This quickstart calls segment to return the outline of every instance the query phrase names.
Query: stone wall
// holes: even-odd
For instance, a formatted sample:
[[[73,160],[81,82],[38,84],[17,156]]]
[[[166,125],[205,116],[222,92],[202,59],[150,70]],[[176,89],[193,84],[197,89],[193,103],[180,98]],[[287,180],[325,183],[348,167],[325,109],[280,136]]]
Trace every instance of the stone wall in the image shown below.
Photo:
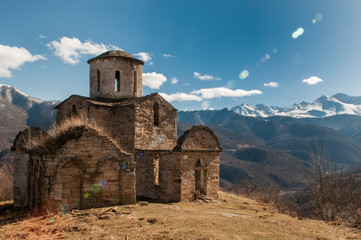
[[[28,157],[27,186],[26,200],[18,205],[34,207],[44,201],[47,200],[60,206],[64,209],[97,207],[110,205],[134,203],[136,201],[135,182],[135,163],[132,155],[122,152],[110,139],[105,136],[99,135],[96,131],[89,129],[84,129],[80,137],[72,139],[68,139],[65,144],[54,152],[47,152],[42,154],[37,152],[30,152]],[[26,160],[27,153],[19,153],[16,157],[22,157]],[[19,198],[18,194],[15,198]]]
[[[137,199],[144,199],[159,202],[173,202],[180,201],[181,190],[180,185],[180,159],[169,151],[158,151],[146,150],[144,151],[136,151],[137,176],[136,181]],[[156,181],[157,177],[159,181]]]
[[[141,102],[139,106],[136,106],[135,129],[135,149],[154,150],[171,150],[175,146],[177,139],[177,128],[176,124],[177,120],[177,113],[175,108],[158,95],[147,99]],[[158,115],[159,119],[158,121],[158,125],[159,126],[155,125],[154,119],[155,115],[154,110],[154,105],[158,103]]]
[[[109,107],[94,105],[92,105],[89,110],[89,114],[94,121],[101,127],[108,136],[115,140],[124,151],[131,153],[133,153],[134,149],[135,139],[134,135],[135,115],[134,106],[130,105],[126,106],[119,106]]]
[[[109,104],[99,105],[93,104],[89,102],[83,97],[73,96],[58,106],[57,120],[57,124],[61,123],[63,119],[68,118],[71,116],[74,116],[74,108],[76,113],[77,114],[84,115],[95,122],[101,129],[105,134],[115,140],[117,143],[124,151],[132,153],[134,149],[134,126],[135,114],[133,105],[121,106],[118,105],[112,106]]]
[[[98,58],[90,62],[90,97],[122,98],[135,96],[136,97],[142,97],[142,64],[138,63],[134,61],[121,59],[117,58]],[[120,76],[120,87],[119,91],[115,91],[115,72],[119,70]],[[100,74],[100,91],[98,91],[98,85],[97,81],[98,77],[98,70]],[[134,78],[136,75],[136,89],[134,92]]]
[[[181,165],[181,191],[182,193],[181,200],[188,200],[192,198],[195,193],[200,193],[208,196],[214,199],[218,198],[217,192],[219,189],[219,152],[184,152],[179,154],[182,158]],[[200,164],[200,166],[197,165],[198,160]]]

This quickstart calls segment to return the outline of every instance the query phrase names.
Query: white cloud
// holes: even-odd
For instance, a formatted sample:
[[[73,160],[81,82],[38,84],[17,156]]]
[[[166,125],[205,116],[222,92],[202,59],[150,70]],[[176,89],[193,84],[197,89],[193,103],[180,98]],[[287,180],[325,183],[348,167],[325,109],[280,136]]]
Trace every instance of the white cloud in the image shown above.
[[[45,39],[47,37],[44,35],[40,34],[39,37],[41,39]]]
[[[18,48],[19,47],[12,47],[5,45],[1,45],[0,43],[0,78],[11,78],[13,77],[11,71],[12,70],[19,70],[22,65],[27,62],[34,62],[40,60],[47,60],[44,56],[38,55],[33,55],[26,49],[22,47]]]
[[[198,101],[198,102],[202,101],[202,98],[198,96],[190,94],[179,92],[178,93],[170,94],[171,95],[164,93],[159,93],[160,95],[168,101],[170,102],[175,101]]]
[[[209,102],[207,101],[205,101],[201,103],[202,110],[205,110],[209,108]]]
[[[152,89],[159,89],[162,84],[167,81],[167,78],[162,74],[154,72],[150,73],[144,73],[142,74],[143,80],[143,85],[147,86]]]
[[[153,65],[151,54],[146,52],[138,52],[140,53],[132,54],[137,57],[144,62],[150,65]]]
[[[164,58],[173,58],[174,56],[170,54],[167,54],[163,53],[162,56]]]
[[[208,99],[224,97],[240,97],[249,96],[257,94],[262,94],[262,91],[258,90],[252,90],[248,91],[240,89],[233,90],[228,88],[223,87],[220,87],[216,88],[211,88],[196,90],[191,92],[191,94],[195,94],[199,95],[204,99]]]
[[[268,83],[264,83],[264,86],[269,87],[276,88],[280,85],[279,84],[278,82],[270,82]]]
[[[64,63],[66,63],[74,65],[80,63],[79,58],[83,55],[97,55],[112,49],[117,49],[121,50],[119,47],[111,45],[106,45],[102,43],[100,44],[95,43],[89,40],[85,42],[81,42],[78,38],[73,38],[63,37],[58,41],[53,41],[47,44],[50,49],[54,50],[54,55],[62,59]]]
[[[194,78],[204,81],[211,80],[217,80],[215,81],[221,80],[221,78],[214,76],[209,75],[207,74],[201,75],[200,73],[196,72],[194,72]]]
[[[316,76],[312,76],[309,78],[301,80],[303,81],[301,82],[306,83],[310,85],[314,85],[318,83],[322,82],[324,81],[320,78]]]
[[[174,84],[178,83],[178,79],[176,77],[172,77],[171,80],[171,84]]]

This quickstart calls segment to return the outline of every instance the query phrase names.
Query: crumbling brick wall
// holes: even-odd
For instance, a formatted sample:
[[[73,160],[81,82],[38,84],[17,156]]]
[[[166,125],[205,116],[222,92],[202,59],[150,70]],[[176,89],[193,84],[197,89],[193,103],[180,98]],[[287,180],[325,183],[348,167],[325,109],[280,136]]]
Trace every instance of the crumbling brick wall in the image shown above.
[[[72,133],[70,138],[65,140],[64,144],[60,144],[54,140],[55,144],[60,146],[54,151],[49,151],[36,149],[26,152],[17,152],[18,156],[28,156],[27,169],[24,173],[27,180],[27,192],[25,196],[27,200],[18,205],[33,207],[46,200],[56,203],[63,208],[84,208],[104,206],[118,204],[127,204],[136,202],[135,181],[135,164],[133,160],[133,156],[120,150],[108,137],[101,135],[93,129],[79,128],[77,134]],[[66,138],[64,135],[60,138]]]

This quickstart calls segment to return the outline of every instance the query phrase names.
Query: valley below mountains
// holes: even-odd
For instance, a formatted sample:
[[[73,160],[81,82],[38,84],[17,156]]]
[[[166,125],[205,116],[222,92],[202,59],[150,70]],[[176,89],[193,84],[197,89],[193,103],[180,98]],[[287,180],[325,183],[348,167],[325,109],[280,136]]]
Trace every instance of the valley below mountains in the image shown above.
[[[323,96],[312,103],[306,103],[296,104],[288,108],[270,107],[263,105],[252,106],[244,104],[228,109],[216,110],[178,111],[178,135],[188,128],[193,125],[205,125],[211,128],[217,135],[223,150],[220,169],[221,185],[225,187],[247,180],[255,181],[263,185],[278,184],[284,189],[293,190],[303,186],[303,178],[299,167],[303,164],[308,164],[308,155],[311,151],[311,141],[322,141],[325,153],[333,160],[337,161],[340,167],[357,172],[361,164],[361,97],[353,97],[343,94],[336,94],[331,97]],[[12,163],[12,155],[10,148],[17,133],[29,126],[40,127],[46,130],[53,124],[56,114],[54,108],[60,101],[43,101],[25,94],[13,87],[0,84],[0,163]]]

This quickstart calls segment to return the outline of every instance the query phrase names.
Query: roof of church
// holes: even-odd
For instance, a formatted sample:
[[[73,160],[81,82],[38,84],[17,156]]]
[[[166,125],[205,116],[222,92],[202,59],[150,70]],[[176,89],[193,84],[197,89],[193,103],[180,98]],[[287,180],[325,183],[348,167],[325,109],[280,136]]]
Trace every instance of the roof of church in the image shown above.
[[[116,99],[108,98],[103,98],[97,97],[99,98],[91,98],[78,95],[72,95],[67,99],[65,100],[55,107],[55,109],[58,109],[60,105],[61,105],[69,99],[73,97],[76,97],[94,105],[105,106],[113,107],[118,106],[135,105],[139,104],[149,98],[151,98],[157,96],[164,98],[158,93],[153,93],[148,95],[140,97],[133,97]],[[164,101],[168,103],[174,110],[178,110],[175,108],[164,99]]]
[[[92,60],[103,58],[120,58],[128,60],[137,62],[143,65],[144,65],[144,62],[134,57],[128,53],[124,51],[116,50],[112,50],[101,54],[96,57],[89,60],[88,61],[89,64]]]

